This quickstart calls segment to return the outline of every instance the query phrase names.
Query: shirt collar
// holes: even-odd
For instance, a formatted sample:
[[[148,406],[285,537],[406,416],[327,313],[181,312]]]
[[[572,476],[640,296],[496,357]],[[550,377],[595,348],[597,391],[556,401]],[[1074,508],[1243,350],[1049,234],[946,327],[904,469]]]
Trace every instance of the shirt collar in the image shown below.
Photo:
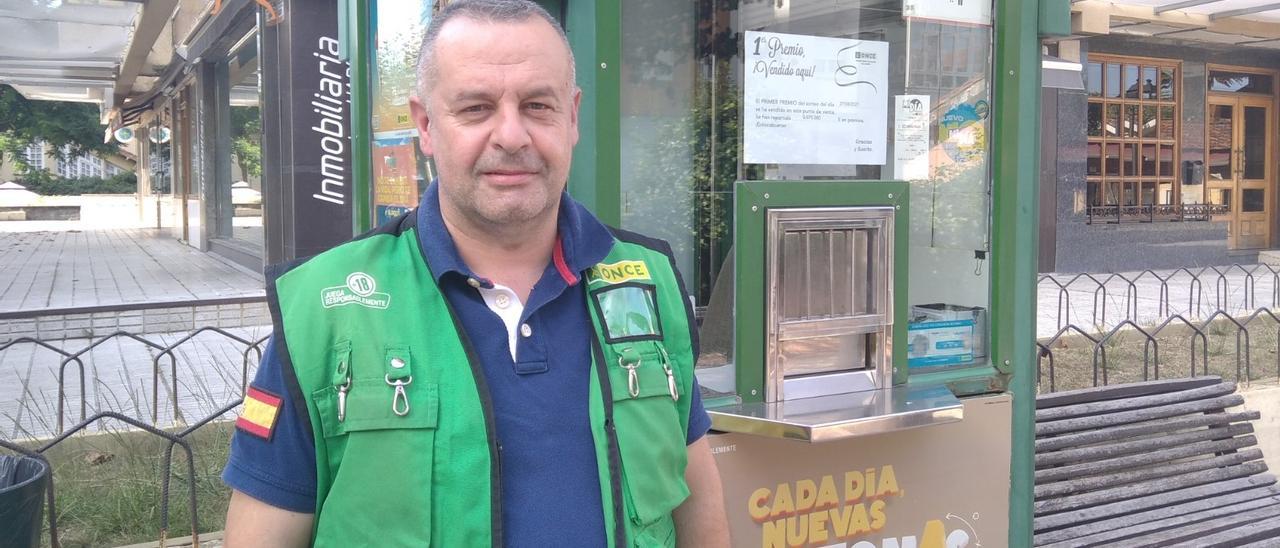
[[[557,224],[557,243],[553,251],[552,264],[568,286],[579,282],[580,273],[602,261],[611,250],[614,242],[611,232],[584,206],[564,192],[561,196]],[[436,179],[427,187],[417,211],[420,242],[430,271],[438,284],[446,274],[451,273],[479,281],[483,286],[492,287],[491,282],[477,276],[462,260],[452,237],[445,226],[439,207],[439,183]]]

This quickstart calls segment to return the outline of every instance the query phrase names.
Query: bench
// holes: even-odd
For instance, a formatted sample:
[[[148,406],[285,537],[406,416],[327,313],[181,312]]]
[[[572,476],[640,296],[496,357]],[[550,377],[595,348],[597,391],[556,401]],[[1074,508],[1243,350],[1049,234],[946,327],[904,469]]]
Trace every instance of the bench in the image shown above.
[[[1265,465],[1250,421],[1260,418],[1259,411],[1231,411],[1245,402],[1232,383],[1213,376],[1118,385],[1042,395],[1037,400],[1035,454],[1034,545],[1057,548],[1094,546],[1153,547],[1280,547],[1280,487]]]

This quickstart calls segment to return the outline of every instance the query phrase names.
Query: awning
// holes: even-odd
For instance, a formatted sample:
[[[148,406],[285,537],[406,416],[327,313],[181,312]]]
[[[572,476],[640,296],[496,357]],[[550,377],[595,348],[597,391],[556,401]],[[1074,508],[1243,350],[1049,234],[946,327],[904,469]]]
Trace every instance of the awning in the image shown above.
[[[1191,42],[1222,47],[1238,47],[1280,49],[1280,3],[1275,0],[1122,0],[1114,2],[1099,0],[1072,0],[1072,11],[1080,15],[1073,17],[1073,33],[1079,35],[1118,34],[1159,38],[1181,42]]]

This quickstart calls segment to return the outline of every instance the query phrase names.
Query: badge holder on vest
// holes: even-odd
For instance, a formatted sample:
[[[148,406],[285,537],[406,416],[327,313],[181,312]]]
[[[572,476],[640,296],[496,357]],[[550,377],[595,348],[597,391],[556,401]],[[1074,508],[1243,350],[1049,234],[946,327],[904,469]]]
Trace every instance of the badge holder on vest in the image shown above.
[[[739,182],[735,194],[735,287],[733,383],[738,397],[732,403],[710,402],[708,408],[715,430],[818,442],[957,421],[963,418],[962,402],[944,386],[907,384],[906,303],[908,183],[859,182]],[[711,375],[699,370],[700,381],[706,385]]]

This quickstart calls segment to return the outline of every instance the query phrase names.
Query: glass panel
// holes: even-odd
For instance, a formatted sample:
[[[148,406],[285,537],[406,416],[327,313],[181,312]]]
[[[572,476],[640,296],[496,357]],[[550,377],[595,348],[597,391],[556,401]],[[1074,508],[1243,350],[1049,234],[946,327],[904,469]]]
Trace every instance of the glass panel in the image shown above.
[[[1233,116],[1235,111],[1231,105],[1210,105],[1209,113],[1208,150],[1207,171],[1209,179],[1218,180],[1234,180],[1234,161],[1233,149],[1234,123]]]
[[[1153,144],[1143,144],[1140,149],[1141,153],[1140,167],[1141,171],[1139,175],[1148,177],[1156,175],[1157,157],[1157,147]]]
[[[1120,145],[1115,143],[1108,143],[1105,148],[1105,175],[1112,176],[1119,176],[1121,171],[1120,152]]]
[[[1102,96],[1102,86],[1103,82],[1102,73],[1102,64],[1097,62],[1091,62],[1087,64],[1086,75],[1086,87],[1088,95],[1092,97],[1098,97]]]
[[[1160,145],[1159,150],[1159,177],[1174,177],[1174,145]]]
[[[1267,75],[1228,71],[1212,70],[1208,79],[1210,91],[1217,92],[1273,94],[1273,79],[1271,75]]]
[[[1128,177],[1137,175],[1137,146],[1133,144],[1124,144],[1122,154],[1122,175]]]
[[[1087,175],[1092,176],[1097,176],[1102,175],[1102,144],[1092,142],[1087,144],[1086,149],[1087,153],[1086,168]]]
[[[1106,104],[1106,123],[1104,130],[1106,136],[1116,137],[1120,135],[1121,117],[1121,105],[1117,104]]]
[[[1246,188],[1241,190],[1242,203],[1241,212],[1261,212],[1265,211],[1265,189],[1250,189]]]
[[[1137,183],[1127,182],[1124,185],[1124,200],[1123,205],[1128,206],[1132,206],[1137,205],[1137,193],[1136,191]]]
[[[375,39],[375,59],[372,86],[373,103],[371,156],[373,221],[379,225],[408,212],[417,205],[421,194],[435,175],[434,162],[420,151],[420,141],[409,111],[408,101],[416,86],[416,55],[432,6],[428,0],[392,1],[378,2]]]
[[[1156,99],[1157,95],[1158,79],[1156,67],[1143,67],[1142,72],[1141,93],[1142,99]]]
[[[1111,98],[1117,98],[1121,97],[1121,66],[1117,63],[1106,63],[1105,96]]]
[[[231,86],[229,98],[230,122],[230,160],[231,186],[228,193],[219,195],[230,199],[232,215],[230,225],[225,227],[219,218],[218,237],[229,237],[248,244],[260,255],[264,244],[262,198],[262,125],[259,102],[259,60],[256,36],[230,55],[227,61],[227,71]]]
[[[1157,107],[1153,106],[1142,106],[1141,131],[1142,138],[1156,138],[1158,133]]]
[[[1096,181],[1089,181],[1087,184],[1087,200],[1089,205],[1094,206],[1098,206],[1102,205],[1102,198],[1100,188],[1101,183]]]
[[[1139,105],[1127,104],[1124,107],[1124,115],[1122,136],[1128,138],[1135,138],[1139,136]]]
[[[1172,101],[1176,99],[1176,87],[1175,72],[1173,67],[1160,67],[1160,83],[1159,100]]]
[[[1156,203],[1156,191],[1157,183],[1153,182],[1142,182],[1141,185],[1142,190],[1141,193],[1141,205],[1152,205]]]
[[[1266,175],[1266,166],[1265,161],[1268,141],[1266,132],[1268,108],[1259,106],[1245,106],[1243,114],[1244,134],[1244,141],[1241,145],[1243,175],[1244,179],[1264,179]]]
[[[1103,122],[1102,117],[1103,105],[1098,102],[1091,102],[1088,104],[1087,135],[1090,137],[1101,137]]]
[[[1139,71],[1139,67],[1135,65],[1124,65],[1123,70],[1123,77],[1122,84],[1124,91],[1123,96],[1126,98],[1139,98],[1140,92]]]
[[[1158,200],[1157,204],[1164,205],[1173,204],[1173,182],[1169,181],[1170,182],[1161,182],[1159,185]]]
[[[1231,204],[1232,190],[1225,188],[1211,188],[1209,191],[1209,199],[1207,203],[1217,205],[1226,205],[1230,211],[1232,203]]]
[[[1117,205],[1121,194],[1121,182],[1107,182],[1107,194],[1105,198],[1106,205]]]
[[[1174,112],[1174,106],[1163,106],[1159,108],[1159,133],[1158,138],[1162,140],[1173,140],[1176,138]]]

